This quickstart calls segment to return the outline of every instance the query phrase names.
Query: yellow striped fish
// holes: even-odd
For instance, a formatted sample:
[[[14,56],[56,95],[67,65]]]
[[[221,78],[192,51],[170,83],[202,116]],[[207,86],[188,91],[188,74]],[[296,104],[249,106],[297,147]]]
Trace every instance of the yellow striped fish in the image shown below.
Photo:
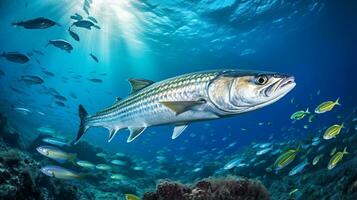
[[[345,154],[348,154],[347,149],[347,147],[345,147],[343,151],[344,152],[337,152],[337,153],[333,155],[328,164],[328,169],[330,170],[334,168],[342,159]]]
[[[344,129],[343,123],[340,125],[336,124],[331,126],[324,132],[323,139],[328,140],[336,137],[340,132],[343,127]]]
[[[322,103],[318,106],[316,107],[315,112],[315,113],[320,114],[330,111],[334,108],[335,105],[342,105],[339,102],[339,98],[335,101],[327,101]]]
[[[295,158],[297,154],[300,150],[300,146],[296,149],[291,149],[287,151],[278,157],[274,164],[274,166],[275,170],[279,170],[285,167],[292,162]]]

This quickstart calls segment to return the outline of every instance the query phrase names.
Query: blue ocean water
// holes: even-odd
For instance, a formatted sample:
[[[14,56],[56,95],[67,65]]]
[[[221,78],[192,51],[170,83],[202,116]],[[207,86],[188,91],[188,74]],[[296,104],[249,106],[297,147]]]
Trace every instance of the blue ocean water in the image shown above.
[[[78,105],[82,104],[90,114],[94,113],[113,104],[117,97],[125,98],[130,92],[129,78],[143,78],[156,81],[187,73],[215,69],[236,69],[270,71],[293,75],[297,85],[290,93],[277,102],[259,110],[224,119],[192,123],[179,138],[171,140],[172,126],[150,127],[132,143],[126,143],[129,131],[122,131],[108,144],[108,130],[101,128],[90,129],[80,140],[101,148],[109,154],[122,153],[138,162],[138,166],[149,167],[154,171],[160,169],[157,156],[162,156],[169,160],[169,166],[191,171],[213,161],[222,166],[233,156],[246,149],[253,143],[286,143],[285,147],[296,148],[288,142],[304,140],[321,135],[323,130],[335,123],[339,124],[350,118],[356,105],[356,37],[357,33],[355,5],[354,1],[310,0],[303,1],[281,0],[201,0],[197,1],[123,0],[84,0],[43,1],[1,0],[0,5],[0,52],[20,52],[29,56],[31,60],[24,64],[13,63],[3,57],[0,61],[0,68],[4,73],[0,78],[0,109],[28,144],[40,134],[38,127],[48,127],[56,131],[52,135],[74,140],[79,126]],[[309,108],[312,112],[321,102],[338,99],[342,103],[330,112],[320,116],[311,124],[306,119],[293,122],[290,118],[292,113]],[[12,23],[37,17],[46,17],[60,24],[44,29],[25,29]],[[76,13],[84,17],[93,16],[98,22],[99,29],[93,27],[89,30],[71,25],[76,21],[70,18]],[[67,40],[74,47],[70,53],[46,44],[53,39]],[[38,85],[29,85],[20,80],[23,75],[37,75],[45,82]],[[163,177],[185,182],[194,181],[177,172]],[[68,32],[69,28],[79,35],[80,41],[75,41]],[[15,108],[27,108],[29,113],[18,112]],[[63,96],[67,100],[57,100],[53,93]],[[97,63],[90,54],[99,58]],[[34,50],[42,51],[43,55],[34,52]],[[100,82],[88,80],[100,78]],[[274,163],[273,158],[266,162]]]

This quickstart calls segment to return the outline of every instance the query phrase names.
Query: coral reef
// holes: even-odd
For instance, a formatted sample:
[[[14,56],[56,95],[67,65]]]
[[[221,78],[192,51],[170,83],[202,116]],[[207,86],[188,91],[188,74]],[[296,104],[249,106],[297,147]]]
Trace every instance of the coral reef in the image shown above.
[[[247,179],[206,179],[198,182],[192,187],[173,182],[165,181],[159,184],[155,192],[148,192],[143,195],[143,200],[249,200],[269,200],[270,198],[268,192],[264,186],[259,182]]]

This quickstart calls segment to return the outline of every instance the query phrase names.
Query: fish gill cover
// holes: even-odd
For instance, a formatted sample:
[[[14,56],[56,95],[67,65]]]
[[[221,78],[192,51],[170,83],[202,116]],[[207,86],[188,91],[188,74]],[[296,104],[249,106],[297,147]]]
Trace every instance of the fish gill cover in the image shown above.
[[[202,0],[195,1],[177,0],[168,1],[160,0],[107,0],[41,1],[1,0],[0,8],[0,199],[166,199],[170,200],[255,199],[357,199],[357,173],[356,146],[357,142],[356,75],[356,5],[354,1],[310,0],[303,1],[283,0]]]

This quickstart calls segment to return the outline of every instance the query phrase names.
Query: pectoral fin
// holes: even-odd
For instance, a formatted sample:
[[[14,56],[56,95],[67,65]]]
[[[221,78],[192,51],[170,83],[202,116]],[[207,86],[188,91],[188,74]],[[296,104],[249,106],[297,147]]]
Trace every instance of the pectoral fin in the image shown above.
[[[132,89],[131,93],[134,93],[154,83],[154,81],[142,79],[130,79],[128,80],[131,85]]]
[[[111,142],[114,137],[118,131],[120,129],[111,129],[109,133],[109,137],[108,142]]]
[[[204,100],[200,100],[196,101],[165,101],[159,102],[162,104],[174,112],[175,112],[176,115],[178,115],[184,112],[189,110],[193,107],[197,105],[201,105],[206,103],[206,101]]]
[[[147,127],[129,127],[130,134],[127,140],[128,143],[132,141],[138,137],[146,128]]]
[[[171,138],[174,139],[175,139],[187,128],[188,124],[181,124],[183,125],[178,125],[174,127],[174,130]]]

